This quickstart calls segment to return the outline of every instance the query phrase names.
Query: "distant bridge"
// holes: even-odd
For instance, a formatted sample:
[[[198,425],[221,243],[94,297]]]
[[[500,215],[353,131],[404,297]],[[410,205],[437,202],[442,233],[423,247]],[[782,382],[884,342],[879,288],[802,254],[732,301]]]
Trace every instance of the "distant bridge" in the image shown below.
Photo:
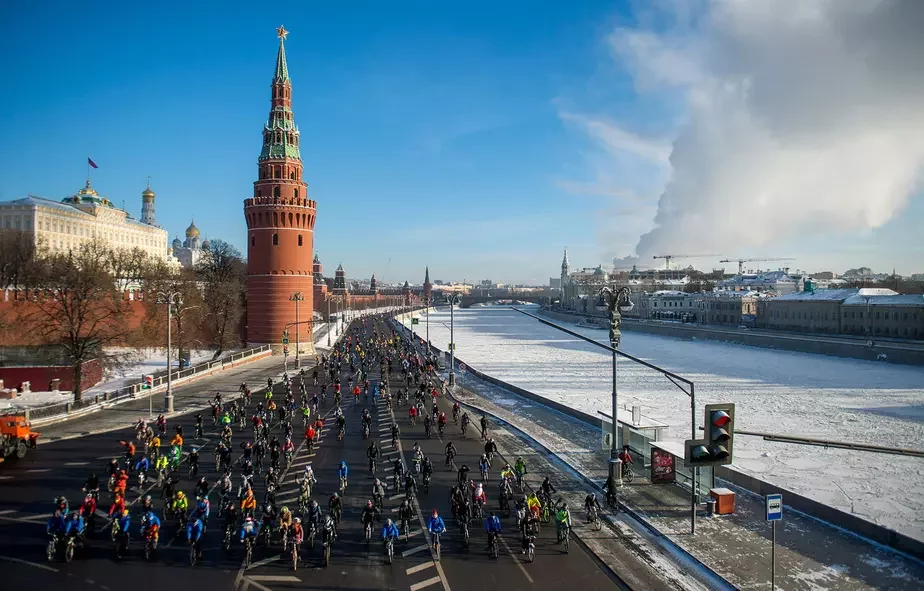
[[[490,294],[492,293],[473,295],[462,295],[460,307],[465,308],[471,307],[473,304],[480,303],[495,302],[505,300],[534,303],[537,304],[550,304],[552,296],[552,293],[537,292],[539,293],[521,294],[512,294],[506,293]]]

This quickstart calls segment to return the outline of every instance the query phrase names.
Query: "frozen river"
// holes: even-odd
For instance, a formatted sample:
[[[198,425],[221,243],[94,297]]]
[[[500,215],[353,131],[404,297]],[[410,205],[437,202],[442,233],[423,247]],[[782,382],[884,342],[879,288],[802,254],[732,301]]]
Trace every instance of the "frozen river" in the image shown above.
[[[690,379],[696,383],[698,421],[702,420],[702,405],[717,402],[735,402],[737,428],[919,449],[924,448],[924,368],[773,350],[709,341],[690,341],[624,331],[621,350]],[[767,442],[755,437],[739,436],[735,442],[735,467],[765,480],[920,539],[924,537],[924,460],[886,455]],[[610,410],[611,369],[609,354],[508,308],[488,307],[455,310],[457,358],[496,378],[593,414]],[[643,415],[670,425],[665,438],[682,442],[690,434],[689,398],[658,373],[630,361],[620,360],[618,372],[620,405],[641,405]],[[449,340],[449,311],[447,307],[429,315],[430,340],[445,351]],[[607,331],[566,326],[590,337],[607,343]],[[423,337],[426,317],[414,329]]]

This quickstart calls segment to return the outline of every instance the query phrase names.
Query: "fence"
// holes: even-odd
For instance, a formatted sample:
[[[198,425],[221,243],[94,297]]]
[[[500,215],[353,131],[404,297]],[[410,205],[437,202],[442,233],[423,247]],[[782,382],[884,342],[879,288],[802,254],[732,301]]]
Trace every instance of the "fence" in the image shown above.
[[[152,391],[167,385],[167,369],[153,373],[153,390],[143,390],[141,382],[123,387],[113,391],[91,396],[85,396],[79,401],[55,404],[32,409],[27,409],[24,413],[29,420],[33,421],[70,413],[107,402],[113,402],[135,397],[142,392],[154,393]],[[235,363],[243,359],[271,350],[269,344],[228,355],[220,359],[203,363],[180,370],[171,370],[170,377],[172,382],[183,380],[199,374],[212,371],[217,367]],[[19,413],[19,411],[11,411],[6,414]]]

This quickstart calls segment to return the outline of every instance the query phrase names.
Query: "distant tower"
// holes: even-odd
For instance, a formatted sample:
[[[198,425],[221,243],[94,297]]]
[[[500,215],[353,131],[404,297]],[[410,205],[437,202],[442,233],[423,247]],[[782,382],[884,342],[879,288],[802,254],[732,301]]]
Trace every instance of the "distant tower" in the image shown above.
[[[347,289],[345,271],[341,263],[336,270],[333,284],[332,293],[338,295],[347,295]]]
[[[258,180],[254,182],[253,197],[244,201],[244,212],[248,230],[248,293],[247,342],[253,344],[273,344],[276,351],[281,351],[282,334],[288,324],[295,322],[297,303],[289,298],[298,291],[303,298],[299,306],[300,320],[310,320],[313,308],[314,286],[312,276],[313,231],[316,214],[316,202],[307,198],[307,185],[303,180],[303,167],[299,149],[299,134],[291,107],[291,82],[288,74],[284,44],[287,32],[282,26],[276,31],[280,39],[275,70],[271,85],[271,108],[268,120],[264,126],[262,148],[258,161]],[[310,324],[297,326],[303,350],[310,353],[313,349]],[[289,327],[290,348],[296,341],[295,327]]]
[[[410,305],[411,295],[411,290],[408,281],[405,281],[403,288],[403,293],[405,301],[405,305]]]
[[[378,293],[377,284],[376,278],[374,272],[373,274],[370,281],[370,290],[373,295],[375,295]]]
[[[568,281],[570,273],[570,265],[567,254],[567,249],[565,249],[561,266],[561,287],[563,291]]]
[[[150,186],[150,180],[148,180],[147,188],[142,192],[142,204],[141,223],[153,226],[156,226],[155,211],[154,200],[155,202],[155,195]]]
[[[200,231],[195,225],[193,220],[191,220],[191,224],[187,229],[185,234],[187,239],[184,243],[183,246],[189,249],[194,250],[199,249],[199,243]]]
[[[428,303],[431,301],[432,285],[430,281],[429,274],[429,270],[428,265],[425,270],[425,277],[423,285],[423,295],[426,302]]]

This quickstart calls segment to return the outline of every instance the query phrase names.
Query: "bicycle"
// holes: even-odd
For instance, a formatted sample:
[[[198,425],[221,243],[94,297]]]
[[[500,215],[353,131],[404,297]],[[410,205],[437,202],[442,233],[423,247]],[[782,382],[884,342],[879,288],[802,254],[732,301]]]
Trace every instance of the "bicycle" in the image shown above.
[[[436,560],[440,560],[440,552],[441,548],[440,539],[440,533],[431,531],[433,538],[433,542],[432,546],[434,551]]]
[[[290,541],[291,547],[291,551],[290,553],[292,561],[292,567],[293,571],[297,570],[298,561],[299,557],[298,549],[298,545],[294,539]]]
[[[634,474],[632,469],[630,465],[626,463],[622,463],[622,479],[628,484],[633,482],[634,478]]]
[[[527,536],[527,541],[528,541],[526,557],[527,558],[527,562],[532,563],[535,557],[535,536],[531,534]]]
[[[423,479],[423,485],[425,492],[425,493],[429,493],[430,478],[431,478],[430,474],[429,472],[424,474]]]
[[[250,566],[252,562],[253,544],[251,535],[249,535],[244,539],[245,551],[245,562],[246,568]]]
[[[309,526],[308,533],[309,547],[313,550],[316,534],[316,527],[314,523],[310,523]]]
[[[602,521],[600,520],[598,512],[595,506],[591,506],[590,510],[588,513],[588,520],[592,528],[596,531],[600,531],[602,527]]]
[[[146,561],[150,561],[153,557],[155,549],[155,545],[153,536],[146,536],[145,541],[144,556]]]
[[[344,494],[345,490],[347,487],[347,478],[342,476],[340,478],[339,494],[342,496]]]
[[[570,551],[570,527],[566,525],[563,527],[563,531],[561,535],[564,551],[567,555]]]
[[[345,429],[342,427],[341,426],[338,430],[338,440],[342,441],[344,437],[345,433]]]
[[[194,567],[197,561],[198,557],[198,542],[190,542],[190,552],[189,559],[191,567]]]
[[[367,546],[368,546],[371,540],[372,528],[372,524],[368,522],[364,525],[364,527],[365,541]]]
[[[392,536],[388,536],[385,541],[385,546],[386,560],[387,564],[392,564],[393,558],[394,546],[394,542]]]
[[[373,477],[375,473],[376,463],[375,459],[371,458],[369,460],[369,465],[370,472]]]
[[[494,533],[490,535],[489,548],[489,554],[492,558],[497,559],[499,554],[498,541],[497,539],[499,534]]]
[[[461,520],[460,525],[460,531],[462,539],[464,546],[468,547],[469,544],[470,534],[467,520]]]

